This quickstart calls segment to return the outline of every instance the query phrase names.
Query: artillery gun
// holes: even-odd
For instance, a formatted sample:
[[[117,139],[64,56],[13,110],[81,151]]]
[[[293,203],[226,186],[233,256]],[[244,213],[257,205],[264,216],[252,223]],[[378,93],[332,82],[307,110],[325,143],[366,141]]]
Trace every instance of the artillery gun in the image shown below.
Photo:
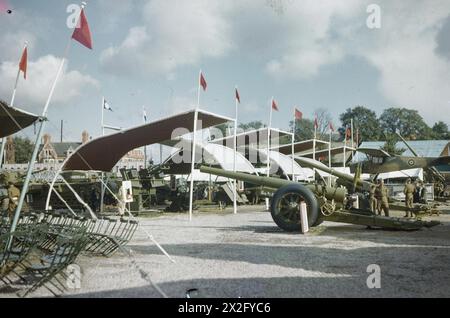
[[[232,172],[221,169],[204,166],[200,167],[201,172],[238,180],[265,187],[269,189],[273,189],[274,194],[271,203],[271,214],[274,221],[280,228],[286,231],[300,231],[300,206],[302,202],[306,203],[308,219],[308,225],[311,227],[317,226],[324,221],[328,221],[361,225],[376,227],[387,229],[404,230],[417,230],[423,227],[431,227],[441,223],[433,221],[428,222],[416,220],[407,220],[398,218],[379,216],[375,215],[369,211],[353,208],[353,199],[345,187],[331,187],[317,183],[303,184],[296,182],[283,179],[268,177],[263,177],[242,173]],[[350,182],[347,175],[343,174],[342,178],[348,182]],[[357,184],[364,185],[357,179],[355,180]]]

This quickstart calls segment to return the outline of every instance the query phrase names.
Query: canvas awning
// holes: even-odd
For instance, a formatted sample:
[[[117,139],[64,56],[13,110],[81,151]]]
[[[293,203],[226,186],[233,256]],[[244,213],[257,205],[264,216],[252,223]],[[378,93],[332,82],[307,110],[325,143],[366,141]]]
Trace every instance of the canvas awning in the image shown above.
[[[11,107],[6,103],[0,100],[0,138],[12,135],[29,126],[38,120],[39,116],[32,114],[16,108]]]
[[[67,160],[62,169],[63,171],[74,170],[89,171],[87,170],[110,172],[116,164],[116,163],[130,151],[137,148],[152,144],[161,143],[166,140],[178,138],[187,133],[193,131],[194,115],[196,111],[192,110],[187,112],[176,115],[126,130],[106,136],[99,137],[79,147]],[[212,127],[233,120],[232,119],[201,110],[198,110],[198,119],[202,123],[197,126],[203,128]]]
[[[307,141],[303,141],[294,143],[294,154],[295,154],[308,151],[313,151],[314,145],[314,140],[305,140]],[[272,147],[271,149],[279,152],[286,155],[291,155],[292,153],[292,145],[290,144],[285,144],[287,145],[282,145],[278,147]],[[328,142],[316,139],[315,141],[316,143],[316,147],[327,146],[328,146]]]
[[[236,134],[238,148],[243,148],[245,147],[259,145],[259,148],[264,148],[263,145],[267,145],[268,127],[258,129],[244,132]],[[279,142],[279,139],[285,136],[291,136],[292,133],[281,130],[275,128],[271,128],[271,144],[274,144],[275,142]],[[234,135],[230,135],[223,138],[216,139],[211,141],[213,143],[220,144],[234,149]]]

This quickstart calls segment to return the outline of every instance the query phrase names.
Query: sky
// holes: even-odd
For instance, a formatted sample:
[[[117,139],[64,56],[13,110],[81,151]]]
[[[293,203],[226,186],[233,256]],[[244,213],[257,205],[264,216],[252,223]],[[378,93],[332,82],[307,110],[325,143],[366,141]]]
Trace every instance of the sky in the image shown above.
[[[363,105],[381,114],[382,110],[391,107],[405,107],[418,110],[430,126],[440,119],[450,125],[450,0],[369,0],[188,0],[91,0],[85,10],[93,38],[93,51],[72,41],[67,63],[50,105],[47,130],[55,140],[59,139],[60,120],[64,120],[64,141],[80,141],[83,129],[95,136],[101,135],[101,104],[103,95],[114,111],[105,113],[105,123],[125,128],[142,124],[142,109],[145,105],[149,121],[194,108],[197,102],[198,73],[201,68],[208,83],[208,90],[201,94],[201,109],[234,118],[234,87],[238,85],[242,103],[239,107],[239,122],[258,120],[268,123],[271,96],[277,100],[280,111],[273,114],[273,127],[287,130],[295,107],[299,108],[306,118],[312,118],[316,109],[325,107],[332,115],[335,126],[339,126],[339,114],[351,107]],[[77,2],[62,0],[0,0],[0,98],[9,102],[24,41],[28,42],[28,80],[20,79],[15,106],[37,113],[41,113],[67,43],[73,31],[66,24],[72,12],[67,12],[68,7]],[[374,3],[380,10],[380,28],[369,28],[366,21],[375,12],[367,9]],[[33,127],[22,133],[34,140]]]

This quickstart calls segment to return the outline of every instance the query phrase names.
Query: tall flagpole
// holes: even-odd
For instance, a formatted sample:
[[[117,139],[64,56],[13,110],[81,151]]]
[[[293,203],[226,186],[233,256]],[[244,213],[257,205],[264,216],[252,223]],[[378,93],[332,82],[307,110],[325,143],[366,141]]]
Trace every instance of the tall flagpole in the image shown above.
[[[294,145],[295,141],[296,123],[296,110],[294,106],[294,115],[293,130],[291,144],[291,150],[292,160],[291,164],[292,174],[292,181],[295,181],[294,166]]]
[[[10,105],[12,108],[14,105],[16,93],[17,88],[21,70],[19,65],[14,87]],[[5,162],[6,162],[5,154],[6,138],[4,137],[1,142],[2,142],[0,150],[0,169],[2,166],[4,161]],[[22,52],[23,52],[24,52],[27,47],[27,42],[25,42],[24,48]],[[22,54],[23,57],[23,53]]]
[[[270,110],[269,121],[267,137],[267,177],[270,177],[270,145],[271,131],[272,115],[273,109],[273,105],[274,97],[272,97],[270,104]]]
[[[235,88],[236,97],[235,95],[235,112],[234,133],[234,155],[233,168],[233,172],[236,173],[237,155],[237,133],[238,113],[238,102],[237,93],[238,95],[237,85]],[[233,202],[234,214],[237,214],[237,181],[238,180],[234,179],[234,185]]]
[[[271,131],[271,127],[272,117],[273,107],[274,97],[271,98],[270,107],[270,112],[268,125],[267,136],[267,168],[266,166],[267,172],[267,177],[270,177],[270,145]],[[266,205],[266,209],[269,210],[269,198],[267,198],[265,199]]]
[[[343,153],[343,166],[345,169],[346,165],[346,152],[347,142],[347,138],[348,126],[346,126],[345,131],[345,138]]]
[[[35,162],[37,158],[39,148],[41,139],[43,134],[46,122],[46,118],[51,100],[59,78],[61,74],[67,57],[71,46],[72,38],[70,38],[65,50],[65,51],[49,94],[40,119],[40,125],[36,139],[35,146],[29,163],[26,177],[22,188],[21,193],[14,217],[11,227],[10,232],[14,232],[16,228],[27,192],[30,181],[34,168]],[[8,248],[9,248],[13,240],[8,241]],[[84,8],[84,5],[81,6]]]
[[[145,144],[144,149],[144,169],[148,168],[147,167],[147,147]],[[143,108],[143,123],[146,124],[146,114],[147,116],[144,105]]]
[[[189,206],[189,220],[192,221],[193,207],[193,197],[194,177],[195,162],[196,142],[196,136],[197,126],[198,116],[198,112],[200,105],[200,91],[201,87],[200,81],[202,73],[201,69],[199,73],[198,84],[198,94],[197,105],[194,112],[193,134],[192,146],[191,167],[190,193]]]
[[[328,154],[329,168],[331,171],[331,150],[332,134],[331,124],[330,122],[329,133],[329,141]],[[331,174],[329,174],[329,185],[331,188]]]

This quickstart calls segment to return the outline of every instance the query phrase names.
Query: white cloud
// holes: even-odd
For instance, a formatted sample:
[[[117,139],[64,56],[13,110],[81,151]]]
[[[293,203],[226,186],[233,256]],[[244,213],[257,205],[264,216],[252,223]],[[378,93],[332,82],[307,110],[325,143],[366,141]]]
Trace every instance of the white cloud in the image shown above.
[[[198,63],[203,57],[219,57],[224,55],[231,47],[227,40],[229,30],[227,21],[223,17],[223,6],[218,2],[213,2],[204,0],[192,1],[174,0],[176,1],[154,0],[147,3],[143,9],[143,15],[144,25],[132,27],[124,41],[118,46],[111,47],[102,52],[100,61],[104,69],[119,74],[128,73],[139,74],[156,72],[161,73],[171,72],[178,66],[188,65]]]
[[[23,79],[22,75],[18,86],[17,95],[17,103],[28,110],[41,111],[46,100],[60,64],[61,60],[51,55],[41,57],[35,61],[29,61],[28,65],[27,80]],[[99,83],[92,77],[73,70],[69,71],[66,65],[58,82],[52,101],[55,104],[66,103],[78,97],[99,87]],[[3,83],[0,89],[1,96],[11,96],[18,68],[17,62],[8,62],[0,63],[0,82]]]

